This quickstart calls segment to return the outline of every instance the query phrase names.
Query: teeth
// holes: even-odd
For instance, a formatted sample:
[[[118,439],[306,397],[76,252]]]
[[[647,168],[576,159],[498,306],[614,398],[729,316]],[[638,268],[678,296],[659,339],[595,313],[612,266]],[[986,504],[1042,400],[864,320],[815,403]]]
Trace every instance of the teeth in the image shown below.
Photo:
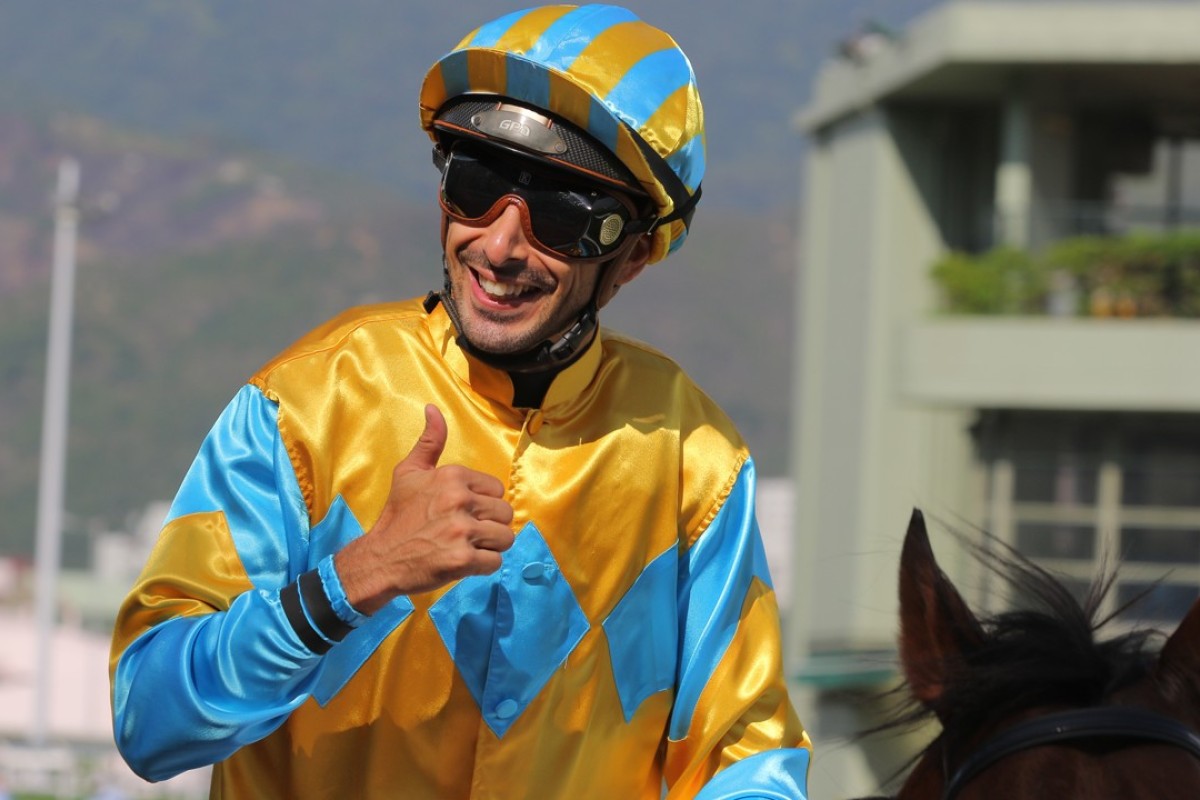
[[[534,290],[532,287],[496,282],[478,275],[478,280],[479,284],[487,294],[497,297],[515,297]]]

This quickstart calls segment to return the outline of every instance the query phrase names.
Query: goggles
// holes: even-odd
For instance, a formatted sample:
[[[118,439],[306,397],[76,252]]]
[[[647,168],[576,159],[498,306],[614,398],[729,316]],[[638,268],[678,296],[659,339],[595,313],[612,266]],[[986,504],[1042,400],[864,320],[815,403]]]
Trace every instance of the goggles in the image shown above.
[[[562,173],[516,155],[501,154],[493,148],[472,147],[469,143],[458,143],[443,161],[435,151],[435,160],[442,172],[439,203],[447,215],[458,222],[474,225],[491,224],[515,197],[524,208],[523,221],[525,233],[535,246],[555,256],[571,259],[601,258],[614,253],[629,234],[645,233],[652,229],[655,219],[638,219],[630,202],[599,187],[589,187],[563,177]]]

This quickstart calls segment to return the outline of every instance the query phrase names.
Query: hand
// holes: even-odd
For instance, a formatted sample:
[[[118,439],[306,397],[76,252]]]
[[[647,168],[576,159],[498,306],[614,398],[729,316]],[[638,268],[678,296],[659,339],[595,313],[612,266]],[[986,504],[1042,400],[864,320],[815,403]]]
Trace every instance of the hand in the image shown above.
[[[504,499],[505,487],[496,477],[458,465],[437,466],[446,443],[447,425],[439,409],[431,404],[425,407],[425,429],[411,451],[393,470],[389,495],[381,514],[367,534],[355,540],[335,555],[335,566],[352,606],[369,615],[397,596],[429,591],[464,576],[493,573],[501,566],[501,553],[510,548],[515,537],[510,527],[514,515],[511,505]]]

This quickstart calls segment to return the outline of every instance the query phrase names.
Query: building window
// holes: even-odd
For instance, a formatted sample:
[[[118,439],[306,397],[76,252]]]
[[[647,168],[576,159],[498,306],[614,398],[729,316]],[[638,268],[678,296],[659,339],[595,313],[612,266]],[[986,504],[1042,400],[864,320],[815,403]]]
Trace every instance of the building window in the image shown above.
[[[1118,612],[1118,623],[1174,626],[1200,594],[1200,414],[1121,414],[988,411],[981,414],[976,440],[987,477],[988,530],[1059,576],[1080,596],[1104,564],[1119,566],[1117,581],[1102,613]],[[995,610],[1004,600],[990,595],[982,601]]]

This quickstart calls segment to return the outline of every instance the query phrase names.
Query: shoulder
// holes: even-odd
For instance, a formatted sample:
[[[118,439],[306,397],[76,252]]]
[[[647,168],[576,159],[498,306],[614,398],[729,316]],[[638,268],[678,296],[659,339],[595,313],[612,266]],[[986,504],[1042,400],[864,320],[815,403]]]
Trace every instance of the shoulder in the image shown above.
[[[285,349],[265,365],[260,372],[268,372],[289,361],[318,353],[332,351],[352,346],[356,336],[369,336],[403,334],[406,330],[413,331],[423,327],[422,322],[427,315],[418,298],[403,301],[352,307],[312,329]]]
[[[684,527],[693,537],[710,522],[723,503],[750,456],[747,446],[732,419],[673,359],[643,342],[604,330],[606,381],[614,386],[611,402],[623,404],[628,420],[658,420],[659,432],[670,431],[676,439],[683,483],[680,499]]]
[[[605,329],[603,333],[604,361],[611,371],[610,380],[618,381],[632,401],[653,408],[653,412],[677,420],[681,435],[687,436],[700,428],[710,429],[716,434],[727,439],[733,447],[743,447],[742,439],[734,424],[725,412],[697,382],[672,358],[651,346],[634,338]]]
[[[425,331],[424,320],[427,316],[418,298],[408,300],[349,308],[310,330],[271,359],[255,373],[250,382],[264,389],[279,381],[286,381],[291,373],[304,372],[311,380],[313,372],[334,368],[333,364],[343,355],[359,351],[368,352],[378,347],[400,350],[415,343]]]

